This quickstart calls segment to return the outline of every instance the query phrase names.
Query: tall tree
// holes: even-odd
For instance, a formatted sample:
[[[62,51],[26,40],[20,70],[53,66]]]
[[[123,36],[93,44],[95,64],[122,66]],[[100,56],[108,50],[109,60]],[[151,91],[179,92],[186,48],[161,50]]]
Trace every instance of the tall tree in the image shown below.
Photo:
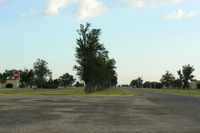
[[[77,75],[78,75],[80,79],[84,81],[86,86],[85,89],[85,93],[89,93],[93,92],[97,90],[102,90],[107,87],[111,85],[112,82],[116,84],[116,75],[117,77],[115,70],[115,62],[113,59],[109,59],[108,55],[108,51],[106,51],[105,47],[99,42],[99,38],[101,34],[101,29],[90,29],[90,25],[88,22],[85,26],[81,24],[80,26],[80,30],[77,31],[79,35],[79,37],[77,40],[76,55],[75,53],[76,58],[76,62],[79,64],[74,66],[74,69],[77,70]]]
[[[33,67],[35,78],[35,82],[38,88],[42,88],[45,83],[49,77],[50,78],[52,76],[52,72],[48,69],[48,63],[45,61],[41,59],[37,59],[37,60],[33,65],[34,69]]]
[[[73,86],[71,85],[75,82],[75,78],[71,75],[67,73],[66,73],[59,78],[61,85],[62,86],[66,88],[68,86]]]
[[[175,79],[174,75],[168,71],[165,71],[167,72],[163,75],[162,76],[161,80],[160,80],[163,85],[168,88],[171,86],[172,87],[173,87],[173,83]]]

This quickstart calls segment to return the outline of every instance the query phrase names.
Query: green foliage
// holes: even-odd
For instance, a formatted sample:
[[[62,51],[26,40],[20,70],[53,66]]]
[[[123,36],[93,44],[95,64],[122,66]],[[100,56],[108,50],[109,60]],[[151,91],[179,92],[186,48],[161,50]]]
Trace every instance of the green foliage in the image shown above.
[[[168,71],[165,71],[167,72],[163,75],[162,76],[161,80],[160,80],[163,85],[168,88],[171,86],[172,88],[173,84],[173,83],[175,79],[174,75],[172,74]]]
[[[59,79],[61,86],[66,88],[68,86],[73,86],[71,85],[75,82],[75,78],[71,75],[67,73],[66,73],[59,78]]]
[[[14,79],[13,74],[15,72],[19,70],[13,69],[11,70],[5,70],[4,74],[5,73],[7,77],[7,79]]]
[[[76,62],[79,64],[74,66],[74,69],[77,70],[77,75],[78,75],[80,79],[84,81],[86,86],[85,89],[86,93],[91,93],[93,92],[102,90],[110,86],[115,86],[117,83],[117,75],[115,69],[116,69],[115,64],[116,63],[114,59],[109,59],[108,55],[108,51],[106,51],[105,47],[99,42],[99,38],[101,34],[101,30],[99,29],[90,29],[90,24],[87,23],[85,27],[82,23],[80,26],[80,30],[77,31],[79,35],[79,37],[77,40],[76,55],[75,53],[76,58]]]
[[[42,85],[42,88],[47,89],[57,89],[60,83],[58,79],[53,80],[51,77],[48,81],[44,81],[46,82]]]
[[[163,84],[158,82],[152,82],[146,81],[143,85],[144,88],[152,88],[159,89],[163,88]]]
[[[29,69],[23,69],[25,70],[20,70],[20,81],[21,83],[20,88],[24,88],[30,86],[32,89],[32,87],[34,83],[34,71],[32,69],[28,70]]]
[[[151,82],[147,81],[145,83],[144,81],[143,87],[146,88],[153,88],[151,86]]]
[[[78,80],[75,84],[75,87],[84,87],[84,84],[79,82]]]
[[[190,86],[189,82],[191,81],[194,81],[194,75],[191,74],[195,71],[193,70],[195,70],[193,66],[190,66],[189,64],[184,66],[183,65],[182,70],[178,70],[177,73],[179,77],[177,79],[173,76],[174,75],[168,72],[170,71],[166,71],[166,74],[163,75],[161,79],[162,84],[166,87],[169,88],[169,87],[178,88],[188,88],[189,90]]]
[[[194,77],[195,76],[191,74],[195,71],[195,70],[193,66],[189,66],[191,65],[189,64],[182,67],[182,73],[181,70],[178,71],[179,77],[183,84],[183,88],[188,88],[189,89],[190,88],[189,81],[192,81]]]
[[[140,77],[138,77],[138,78],[131,81],[130,86],[132,86],[134,88],[142,88],[143,86],[143,79]]]
[[[7,74],[5,73],[1,74],[3,73],[0,73],[0,82],[2,85],[3,88],[3,84],[6,83],[7,79]]]
[[[46,80],[47,82],[47,78],[50,78],[52,74],[50,70],[48,68],[48,63],[45,61],[41,59],[36,59],[38,60],[34,63],[33,67],[34,65],[33,71],[34,69],[35,81],[35,82],[38,88],[42,88],[43,85],[44,87]]]

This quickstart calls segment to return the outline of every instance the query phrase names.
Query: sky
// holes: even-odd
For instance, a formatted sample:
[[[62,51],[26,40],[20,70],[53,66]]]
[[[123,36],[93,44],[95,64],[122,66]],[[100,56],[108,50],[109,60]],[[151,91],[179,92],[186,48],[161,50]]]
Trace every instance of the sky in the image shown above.
[[[75,63],[76,65],[74,54],[75,54],[76,40],[78,38],[77,29],[79,29],[80,24],[91,23],[92,28],[98,28],[102,29],[101,41],[109,52],[110,58],[114,58],[117,62],[118,84],[129,84],[131,80],[141,76],[146,81],[159,81],[162,75],[167,70],[177,76],[176,72],[184,65],[191,64],[195,69],[194,75],[196,79],[200,79],[200,56],[199,52],[200,46],[200,0],[36,0],[0,0],[0,73],[7,69],[17,69],[32,68],[35,61],[40,58],[48,62],[54,78],[57,78],[67,72],[75,76],[76,72],[72,70]]]

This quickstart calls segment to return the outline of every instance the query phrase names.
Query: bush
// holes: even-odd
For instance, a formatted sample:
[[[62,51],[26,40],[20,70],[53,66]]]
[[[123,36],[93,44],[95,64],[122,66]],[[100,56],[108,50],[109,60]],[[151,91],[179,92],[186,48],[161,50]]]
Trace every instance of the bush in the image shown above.
[[[50,79],[49,81],[45,82],[42,86],[42,88],[47,89],[57,89],[59,85],[59,81],[58,80],[54,80]]]
[[[6,85],[6,88],[13,88],[13,84],[10,84],[10,83]]]
[[[161,83],[156,83],[155,86],[156,89],[159,89],[163,88],[163,84]]]

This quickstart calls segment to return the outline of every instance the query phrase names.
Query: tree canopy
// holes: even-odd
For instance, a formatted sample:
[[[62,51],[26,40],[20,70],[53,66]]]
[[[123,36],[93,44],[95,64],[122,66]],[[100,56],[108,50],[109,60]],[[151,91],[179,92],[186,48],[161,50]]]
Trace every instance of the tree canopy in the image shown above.
[[[61,86],[65,87],[66,88],[68,86],[73,86],[71,85],[75,82],[75,78],[71,75],[67,73],[63,74],[62,77],[61,75],[59,79],[60,81]]]
[[[33,64],[33,68],[35,77],[35,82],[38,88],[42,88],[45,83],[47,80],[48,77],[49,79],[52,75],[52,73],[48,68],[48,63],[45,61],[41,59],[37,59],[37,61]]]
[[[117,75],[115,69],[116,69],[115,65],[116,63],[114,59],[109,59],[108,55],[108,51],[105,49],[104,45],[100,43],[100,41],[101,29],[90,29],[91,26],[88,22],[85,26],[81,24],[80,29],[76,32],[78,32],[79,37],[77,40],[76,55],[75,53],[77,65],[74,66],[74,69],[77,70],[77,75],[78,75],[80,79],[84,81],[86,86],[85,88],[85,92],[87,93],[91,93],[95,91],[99,91],[104,89],[110,86],[118,84],[117,83]]]
[[[163,85],[168,88],[171,87],[173,87],[173,83],[175,79],[175,76],[171,73],[169,71],[165,71],[167,72],[163,75],[162,76],[161,80],[160,80]]]

